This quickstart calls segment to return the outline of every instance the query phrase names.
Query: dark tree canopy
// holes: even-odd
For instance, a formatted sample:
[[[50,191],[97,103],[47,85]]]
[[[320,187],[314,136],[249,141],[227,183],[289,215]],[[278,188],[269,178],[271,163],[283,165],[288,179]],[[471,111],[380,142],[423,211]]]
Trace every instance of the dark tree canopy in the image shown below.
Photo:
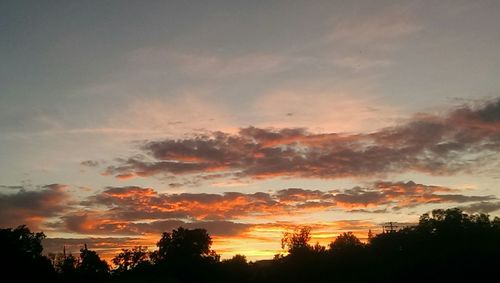
[[[144,264],[148,262],[149,255],[147,247],[137,246],[131,249],[122,249],[122,252],[113,258],[112,262],[117,268],[115,269],[119,272],[123,272],[136,268],[142,264]]]
[[[80,263],[77,269],[83,278],[103,280],[105,278],[106,278],[109,272],[109,267],[106,261],[102,260],[96,252],[92,250],[87,249],[86,244],[85,247],[80,250]]]
[[[60,263],[60,265],[58,266],[61,273],[70,275],[75,274],[76,270],[80,263],[78,259],[76,258],[71,254],[64,256],[64,257]]]
[[[249,262],[243,254],[221,261],[211,248],[212,239],[205,229],[187,229],[180,227],[170,232],[164,232],[157,244],[158,250],[150,253],[143,247],[124,249],[114,259],[115,269],[111,270],[95,251],[86,248],[81,249],[80,258],[65,253],[52,256],[53,263],[58,273],[57,277],[47,257],[43,257],[41,241],[44,237],[43,233],[32,233],[25,225],[14,229],[0,229],[1,267],[2,274],[11,276],[21,282],[42,280],[52,282],[101,282],[105,283],[148,282],[152,283],[169,282],[244,282],[248,283],[342,282],[492,282],[500,261],[500,218],[491,219],[487,214],[467,214],[458,209],[436,210],[422,216],[417,225],[397,230],[390,230],[380,234],[368,233],[370,240],[365,245],[351,232],[342,233],[326,248],[318,244],[310,246],[311,228],[303,227],[283,235],[282,247],[290,253],[268,260]]]
[[[43,249],[41,241],[47,236],[42,232],[34,233],[30,231],[31,230],[24,225],[21,225],[14,229],[10,228],[6,229],[0,229],[0,236],[2,240],[0,244],[3,250],[12,251],[14,255],[24,256],[32,258],[41,256]]]
[[[170,233],[165,231],[157,244],[158,250],[158,259],[161,261],[196,261],[205,258],[211,258],[216,257],[215,251],[211,250],[212,240],[211,238],[205,229],[186,229],[180,226],[178,229],[174,230]]]
[[[45,237],[44,233],[40,232],[36,233],[31,232],[24,224],[14,229],[10,228],[4,229],[0,229],[0,251],[3,251],[0,255],[0,265],[3,276],[13,275],[20,280],[28,280],[32,278],[43,279],[48,279],[53,277],[55,273],[50,260],[41,254],[43,250],[42,241]],[[29,270],[29,272],[23,272],[20,270]]]
[[[362,248],[364,246],[362,242],[351,232],[345,232],[341,234],[331,243],[330,244],[330,250],[333,252],[353,252],[357,251]]]

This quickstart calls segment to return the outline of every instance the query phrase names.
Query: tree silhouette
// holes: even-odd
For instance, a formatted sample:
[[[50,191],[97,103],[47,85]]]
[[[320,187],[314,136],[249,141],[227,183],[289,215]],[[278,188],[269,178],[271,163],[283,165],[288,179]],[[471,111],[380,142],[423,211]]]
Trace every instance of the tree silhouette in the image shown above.
[[[306,226],[284,234],[281,244],[290,253],[278,257],[274,260],[265,260],[248,263],[245,255],[238,255],[220,262],[217,254],[211,250],[212,239],[205,229],[186,229],[181,227],[163,235],[158,242],[158,250],[148,254],[144,246],[124,250],[113,259],[117,267],[111,274],[105,261],[101,260],[96,252],[83,247],[79,258],[63,254],[53,255],[53,263],[60,275],[58,281],[47,275],[54,274],[48,258],[41,254],[43,233],[32,233],[25,225],[14,229],[0,229],[1,273],[6,278],[10,276],[22,282],[31,281],[82,282],[132,282],[243,282],[250,283],[336,282],[485,282],[495,275],[500,259],[500,218],[496,217],[492,220],[485,214],[468,214],[458,209],[440,209],[421,215],[418,225],[370,236],[371,240],[364,245],[352,232],[342,233],[331,243],[328,251],[321,245],[310,246],[311,230]]]
[[[51,280],[55,275],[55,271],[49,259],[42,255],[43,248],[42,241],[45,237],[44,233],[40,232],[36,233],[31,232],[24,224],[14,229],[10,228],[4,229],[0,229],[0,261],[1,275],[8,277],[13,275],[16,280],[25,281],[33,279],[42,279]]]
[[[78,258],[74,257],[71,253],[67,255],[64,251],[63,253],[53,254],[49,254],[49,256],[52,260],[54,268],[59,273],[64,277],[74,277],[76,273],[77,268],[80,263]]]
[[[148,254],[147,247],[137,246],[131,249],[122,249],[122,252],[113,258],[112,262],[117,266],[116,271],[119,272],[124,272],[136,268],[140,265],[148,262]]]
[[[360,250],[364,246],[362,242],[351,232],[344,232],[339,235],[335,240],[336,241],[331,242],[329,246],[331,251],[333,252],[342,253],[355,252]]]
[[[207,281],[208,274],[216,275],[213,271],[215,264],[219,262],[220,257],[211,249],[212,241],[210,236],[205,229],[187,229],[180,226],[178,229],[174,229],[171,233],[167,232],[162,233],[162,238],[157,242],[158,251],[152,256],[157,266],[163,267],[162,270],[174,276],[175,280],[179,280],[189,282]]]
[[[232,257],[232,258],[221,261],[221,269],[224,275],[223,282],[248,282],[251,278],[250,279],[251,274],[251,270],[246,258],[247,257],[243,255],[237,254]]]
[[[99,255],[94,251],[88,249],[86,245],[80,251],[80,264],[78,265],[77,270],[81,277],[86,280],[103,280],[107,278],[109,274],[109,267],[106,261],[100,259]]]
[[[368,232],[367,236],[368,242],[369,243],[371,243],[372,238],[373,240],[374,235],[371,229],[369,229]]]
[[[80,263],[78,259],[71,254],[69,254],[64,258],[59,267],[59,271],[60,271],[62,277],[68,279],[75,278],[77,275],[77,268]]]
[[[311,228],[306,226],[296,229],[292,232],[285,232],[281,240],[281,245],[282,249],[286,249],[290,255],[302,253],[313,250],[309,242],[311,239]]]
[[[208,259],[218,261],[218,257],[214,251],[210,249],[212,244],[211,238],[205,229],[186,229],[180,226],[178,229],[174,229],[172,233],[164,232],[161,238],[157,244],[158,250],[158,257],[160,261],[167,261],[171,260],[191,262],[192,261],[197,261],[203,259]]]
[[[496,263],[500,261],[500,234],[487,215],[483,214],[468,215],[458,208],[444,210],[440,209],[422,215],[418,225],[414,227],[408,227],[392,233],[386,233],[380,234],[373,238],[370,247],[374,257],[382,258],[381,262],[376,262],[377,272],[391,273],[393,276],[416,273],[409,282],[440,281],[444,282],[451,281],[461,282],[466,281],[478,281],[487,276],[486,270],[493,270]]]

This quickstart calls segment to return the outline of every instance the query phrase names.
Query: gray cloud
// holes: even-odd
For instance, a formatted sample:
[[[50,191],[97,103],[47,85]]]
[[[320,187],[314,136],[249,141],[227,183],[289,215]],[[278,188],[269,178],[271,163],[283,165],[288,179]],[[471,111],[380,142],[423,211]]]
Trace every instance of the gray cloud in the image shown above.
[[[500,202],[498,201],[486,202],[488,201],[482,201],[480,202],[474,203],[460,208],[464,210],[471,213],[489,213],[494,212],[500,210]]]
[[[99,162],[97,161],[89,160],[85,160],[80,163],[80,165],[88,167],[97,167],[99,166]]]
[[[107,168],[105,173],[121,178],[144,177],[155,175],[165,175],[170,176],[188,174],[201,179],[206,178],[230,177],[237,178],[256,178],[260,179],[278,177],[321,178],[333,178],[371,176],[387,173],[413,171],[436,175],[447,175],[462,171],[472,171],[487,159],[491,161],[492,156],[500,151],[500,99],[475,108],[463,107],[452,111],[442,116],[419,114],[402,124],[367,134],[313,134],[304,129],[263,129],[251,127],[241,129],[238,134],[230,134],[219,132],[178,140],[148,141],[141,146],[143,158],[131,157]]]
[[[14,192],[0,193],[0,226],[7,227],[14,227],[25,223],[35,230],[45,220],[50,217],[56,216],[66,210],[65,202],[70,198],[66,190],[67,185],[57,184],[52,184],[28,190],[23,187],[19,190]]]
[[[0,185],[0,188],[4,189],[15,190],[20,190],[24,189],[24,187],[19,185]]]

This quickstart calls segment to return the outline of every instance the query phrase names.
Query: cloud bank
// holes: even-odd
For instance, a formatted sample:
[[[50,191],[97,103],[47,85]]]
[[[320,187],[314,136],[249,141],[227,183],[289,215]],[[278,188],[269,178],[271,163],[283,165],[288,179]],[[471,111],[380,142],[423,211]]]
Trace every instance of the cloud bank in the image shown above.
[[[182,139],[169,139],[145,142],[140,148],[141,154],[129,158],[121,159],[114,165],[107,167],[104,173],[123,179],[135,177],[193,175],[202,178],[218,178],[222,177],[264,179],[278,177],[313,178],[334,179],[338,178],[375,176],[389,173],[418,172],[434,175],[447,175],[459,172],[470,172],[479,167],[485,160],[492,161],[492,157],[500,152],[500,100],[483,104],[481,107],[462,107],[449,112],[444,115],[419,114],[399,125],[379,130],[371,133],[349,134],[334,133],[318,134],[311,133],[306,129],[298,128],[266,129],[251,127],[243,128],[236,134],[219,132]]]
[[[205,227],[217,235],[230,235],[240,233],[257,223],[278,221],[282,216],[294,216],[329,211],[373,212],[392,211],[433,203],[443,203],[450,204],[495,201],[495,196],[485,196],[463,195],[459,191],[444,187],[419,184],[408,182],[378,182],[369,187],[354,187],[350,189],[325,191],[297,188],[291,188],[270,192],[243,193],[239,192],[226,192],[221,194],[201,193],[183,193],[177,194],[159,193],[153,189],[134,186],[122,187],[109,187],[97,194],[87,198],[78,205],[86,209],[65,214],[57,225],[59,229],[83,234],[106,235],[112,234],[135,235],[157,233],[180,226],[197,227]]]

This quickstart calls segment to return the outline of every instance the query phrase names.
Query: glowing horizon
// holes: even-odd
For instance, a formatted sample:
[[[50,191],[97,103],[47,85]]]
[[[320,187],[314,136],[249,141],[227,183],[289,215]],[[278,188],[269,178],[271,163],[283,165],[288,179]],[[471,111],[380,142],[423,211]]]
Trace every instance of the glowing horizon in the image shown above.
[[[393,3],[366,1],[319,1],[312,4],[307,1],[262,3],[224,1],[209,3],[186,3],[182,1],[143,3],[117,1],[74,3],[0,3],[0,31],[7,44],[0,45],[0,227],[15,227],[24,223],[33,231],[46,232],[45,252],[60,252],[63,246],[76,253],[83,242],[109,260],[119,249],[143,244],[153,249],[161,233],[180,227],[206,229],[213,239],[213,247],[224,259],[240,253],[253,260],[270,258],[279,251],[282,233],[302,225],[312,227],[312,243],[329,244],[338,233],[351,231],[364,240],[370,228],[375,232],[384,222],[415,223],[421,214],[436,208],[460,207],[467,212],[500,216],[500,193],[498,185],[500,162],[500,103],[499,88],[500,5],[497,1],[424,3],[412,1]]]

